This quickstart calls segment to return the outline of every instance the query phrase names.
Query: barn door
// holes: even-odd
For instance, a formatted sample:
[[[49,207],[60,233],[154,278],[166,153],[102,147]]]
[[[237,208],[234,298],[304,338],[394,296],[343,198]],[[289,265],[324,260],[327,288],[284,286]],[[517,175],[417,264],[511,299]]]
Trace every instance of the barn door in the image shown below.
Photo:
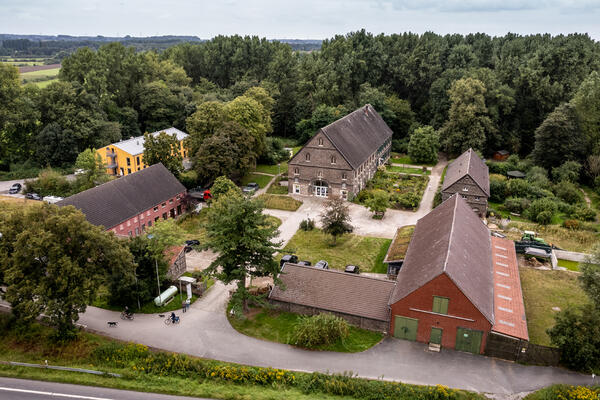
[[[395,316],[394,336],[398,338],[408,340],[415,341],[417,336],[418,320],[416,319],[398,316]]]
[[[470,352],[476,354],[480,354],[481,343],[483,334],[481,331],[468,329],[469,328],[457,328],[457,335],[456,340],[455,349],[461,351]]]
[[[441,345],[442,333],[442,329],[434,327],[432,327],[431,330],[430,339],[429,343]]]

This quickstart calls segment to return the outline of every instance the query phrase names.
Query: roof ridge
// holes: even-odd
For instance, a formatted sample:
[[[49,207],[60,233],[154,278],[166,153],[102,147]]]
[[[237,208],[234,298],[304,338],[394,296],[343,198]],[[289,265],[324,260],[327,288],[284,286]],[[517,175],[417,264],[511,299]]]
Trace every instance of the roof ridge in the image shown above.
[[[324,129],[332,125],[337,123],[342,120],[347,118],[351,115],[358,112],[359,111],[371,105],[368,103],[361,107],[360,107],[353,111],[343,116],[320,128],[320,129]]]
[[[453,235],[456,218],[456,212],[458,205],[458,198],[454,199],[455,204],[453,208],[453,214],[452,218],[450,231],[446,253],[446,255],[442,271],[446,273],[448,260],[450,254]],[[451,198],[457,196],[458,196],[458,194],[454,194]]]
[[[466,175],[467,173],[470,177],[470,167],[472,155],[472,148],[469,148],[468,153],[467,166],[466,171]]]
[[[380,282],[395,284],[395,281],[385,279],[381,279],[374,277],[357,274],[353,274],[347,273],[343,271],[331,269],[324,269],[316,268],[313,266],[307,266],[299,265],[295,263],[285,263],[284,266],[288,265],[293,267],[310,269],[313,270],[327,272],[337,274],[341,274],[345,276],[351,276],[359,278],[368,279],[374,280]]]

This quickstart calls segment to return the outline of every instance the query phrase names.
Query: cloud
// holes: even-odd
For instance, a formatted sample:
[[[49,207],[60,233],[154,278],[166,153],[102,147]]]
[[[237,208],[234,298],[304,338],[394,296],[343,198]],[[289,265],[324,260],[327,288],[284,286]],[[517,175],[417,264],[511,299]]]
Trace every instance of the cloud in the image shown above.
[[[538,1],[530,0],[384,0],[379,4],[391,4],[394,9],[401,10],[426,10],[434,12],[490,12],[515,11],[557,9],[566,11],[571,10],[588,11],[595,10],[600,8],[600,1],[596,0],[542,0]]]

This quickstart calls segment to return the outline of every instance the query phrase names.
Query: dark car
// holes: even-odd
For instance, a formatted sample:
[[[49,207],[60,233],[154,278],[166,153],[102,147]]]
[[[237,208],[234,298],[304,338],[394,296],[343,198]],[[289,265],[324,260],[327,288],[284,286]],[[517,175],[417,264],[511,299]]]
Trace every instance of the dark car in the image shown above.
[[[346,265],[344,272],[348,273],[359,274],[360,272],[360,270],[358,266],[356,265]]]
[[[283,256],[280,261],[280,267],[283,267],[284,264],[289,262],[290,263],[297,263],[298,261],[298,257],[295,255],[289,255],[289,254]]]
[[[26,199],[36,200],[41,201],[42,199],[43,198],[36,193],[27,193],[25,196]]]
[[[200,244],[199,240],[192,239],[194,240],[187,240],[185,241],[186,245],[191,246],[196,246]]]
[[[317,262],[314,267],[316,268],[323,269],[329,269],[328,264],[328,262],[324,260],[321,260]]]
[[[259,189],[259,185],[258,184],[254,182],[251,182],[242,188],[242,192],[245,193],[253,193]]]
[[[9,194],[16,194],[20,192],[22,188],[22,186],[20,183],[16,183],[12,185],[9,190]]]
[[[312,265],[310,261],[302,260],[304,261],[300,261],[296,264],[298,265],[303,266],[310,266]]]

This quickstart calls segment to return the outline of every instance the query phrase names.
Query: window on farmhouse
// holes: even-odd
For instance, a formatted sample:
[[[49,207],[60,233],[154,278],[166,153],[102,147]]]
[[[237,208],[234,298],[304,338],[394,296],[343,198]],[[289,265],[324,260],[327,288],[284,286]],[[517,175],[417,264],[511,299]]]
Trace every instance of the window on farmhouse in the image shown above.
[[[294,168],[294,174],[299,174],[299,168]]]
[[[131,174],[131,170],[132,169],[128,168],[128,174]]]
[[[318,144],[319,146],[323,146],[323,139],[321,138],[318,139]]]
[[[431,310],[435,313],[444,314],[448,314],[448,305],[449,299],[444,297],[434,296],[433,301],[433,310]]]
[[[137,165],[140,165],[140,157],[138,156],[137,155],[136,160]]]
[[[334,156],[331,157],[331,162],[332,164],[336,164],[336,157]]]
[[[347,174],[346,173],[342,173],[342,178],[343,180],[347,179]]]
[[[166,207],[166,203],[162,203],[161,206],[162,208]]]
[[[310,153],[306,153],[305,157],[306,161],[310,161]]]

